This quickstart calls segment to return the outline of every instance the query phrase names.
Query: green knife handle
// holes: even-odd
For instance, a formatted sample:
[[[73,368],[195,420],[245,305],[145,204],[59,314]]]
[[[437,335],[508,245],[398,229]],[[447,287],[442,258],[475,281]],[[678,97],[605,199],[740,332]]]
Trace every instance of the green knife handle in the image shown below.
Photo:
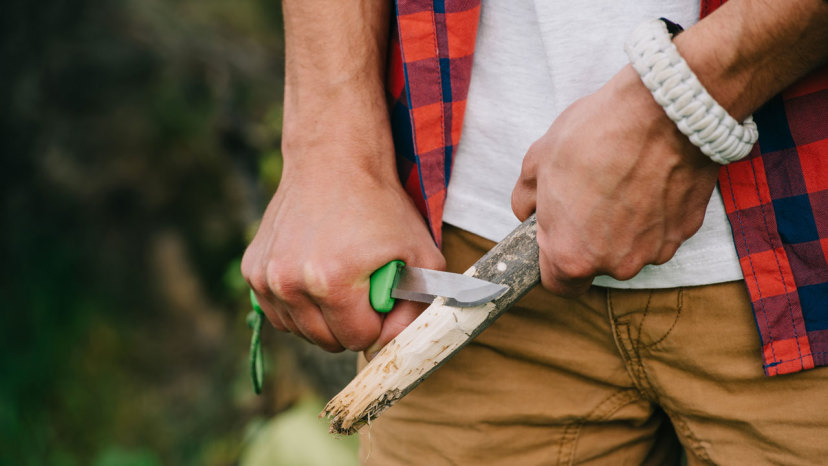
[[[400,272],[405,265],[404,261],[398,260],[393,260],[373,272],[370,278],[370,293],[369,291],[370,302],[375,311],[385,313],[391,311],[395,303],[395,299],[391,297],[391,292],[397,282]]]

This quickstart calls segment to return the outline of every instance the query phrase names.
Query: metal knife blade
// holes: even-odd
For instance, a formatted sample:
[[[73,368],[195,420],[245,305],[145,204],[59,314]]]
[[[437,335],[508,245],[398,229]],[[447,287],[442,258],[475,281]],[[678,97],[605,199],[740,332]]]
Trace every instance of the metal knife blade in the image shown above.
[[[510,288],[505,285],[500,285],[465,275],[420,268],[406,265],[399,273],[399,277],[391,292],[391,297],[396,298],[431,303],[437,296],[446,297],[446,304],[451,306],[466,307],[476,306],[498,298]]]

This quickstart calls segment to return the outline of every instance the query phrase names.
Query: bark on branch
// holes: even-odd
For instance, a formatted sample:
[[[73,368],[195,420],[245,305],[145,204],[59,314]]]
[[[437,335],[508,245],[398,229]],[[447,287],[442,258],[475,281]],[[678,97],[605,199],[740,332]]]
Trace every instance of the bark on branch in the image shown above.
[[[489,326],[540,281],[536,236],[536,221],[533,215],[465,272],[465,274],[511,287],[506,293],[495,301],[471,308],[448,307],[442,298],[438,298],[408,327],[393,340],[336,396],[327,404],[322,414],[331,418],[330,432],[340,434],[352,434],[378,416],[413,389],[459,350]]]

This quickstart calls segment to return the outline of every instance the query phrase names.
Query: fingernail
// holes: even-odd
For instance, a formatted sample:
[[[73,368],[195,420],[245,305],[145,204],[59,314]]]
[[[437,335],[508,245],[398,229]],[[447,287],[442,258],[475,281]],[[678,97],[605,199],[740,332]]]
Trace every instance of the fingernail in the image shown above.
[[[370,347],[364,351],[364,353],[366,360],[370,361],[382,350],[382,346],[372,346]]]

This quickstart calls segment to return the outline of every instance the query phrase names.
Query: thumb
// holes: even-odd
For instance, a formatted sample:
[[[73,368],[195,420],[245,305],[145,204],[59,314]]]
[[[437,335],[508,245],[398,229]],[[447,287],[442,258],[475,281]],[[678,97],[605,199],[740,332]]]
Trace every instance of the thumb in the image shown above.
[[[522,178],[518,180],[512,192],[511,201],[511,206],[514,213],[521,222],[526,220],[536,210],[536,183],[534,178],[526,179]]]
[[[375,342],[370,347],[364,351],[365,358],[370,361],[378,354],[380,350],[399,334],[403,330],[409,325],[424,311],[427,306],[425,303],[421,303],[410,301],[398,300],[393,310],[385,316],[379,336]]]

